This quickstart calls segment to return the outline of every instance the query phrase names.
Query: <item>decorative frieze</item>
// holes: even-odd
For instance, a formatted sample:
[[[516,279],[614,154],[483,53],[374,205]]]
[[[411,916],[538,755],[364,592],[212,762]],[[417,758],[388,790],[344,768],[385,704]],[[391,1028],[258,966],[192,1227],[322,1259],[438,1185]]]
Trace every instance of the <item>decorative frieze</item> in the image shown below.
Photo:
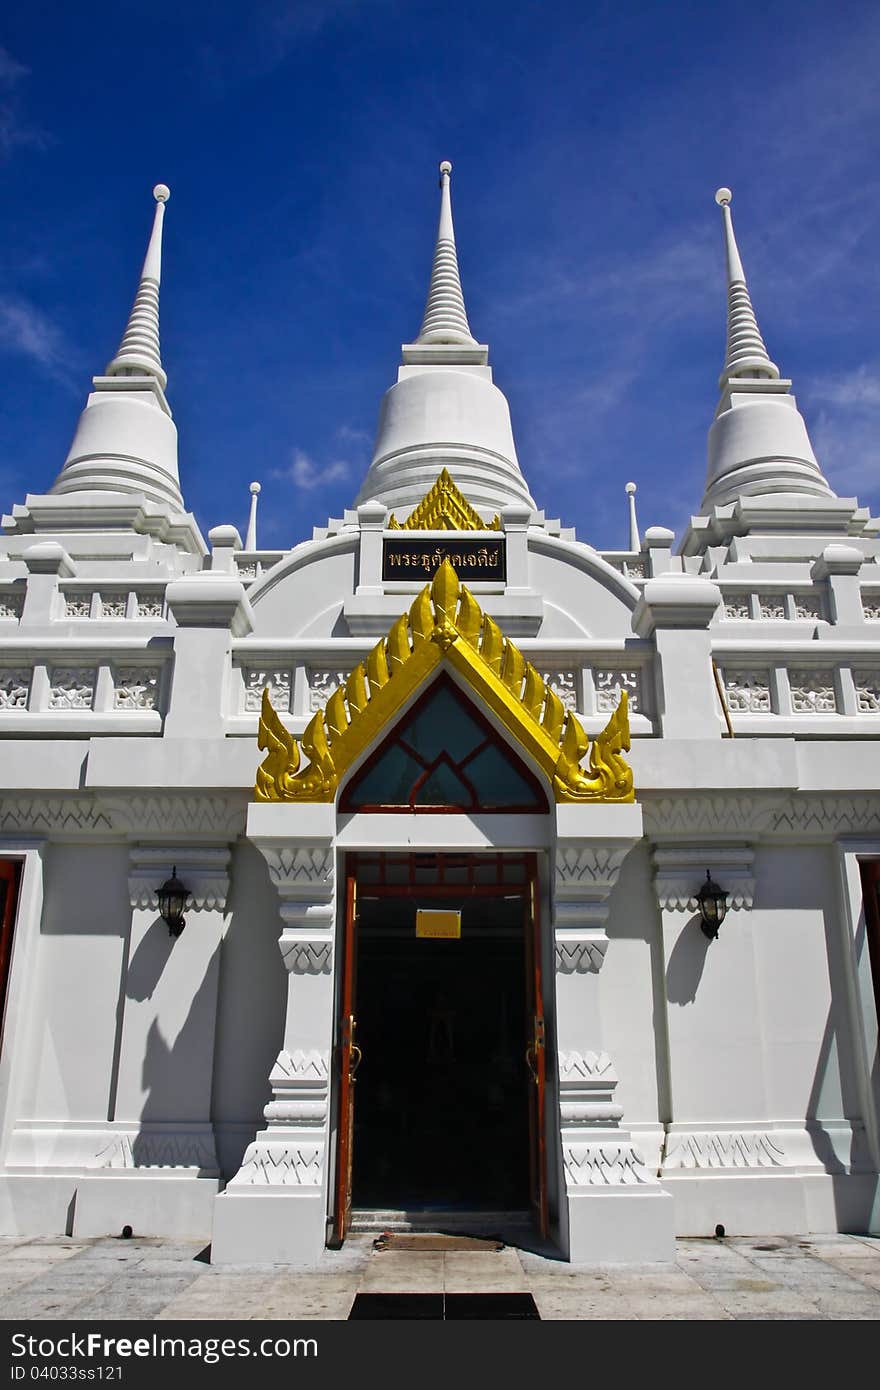
[[[739,793],[734,796],[711,796],[699,794],[655,797],[649,794],[644,797],[642,805],[646,835],[653,840],[671,836],[692,835],[695,839],[709,834],[748,839],[770,830],[775,815],[785,800],[785,793],[764,796]]]
[[[866,621],[880,621],[880,592],[862,592],[861,597],[864,617]]]
[[[243,579],[256,579],[258,571],[256,562],[239,562],[237,566],[238,574],[239,578]]]
[[[197,1135],[145,1131],[132,1135],[127,1133],[115,1136],[97,1151],[92,1167],[115,1170],[154,1168],[195,1168],[212,1173],[217,1172],[217,1159],[212,1138]]]
[[[708,1131],[673,1134],[670,1138],[663,1166],[664,1171],[689,1170],[763,1168],[785,1166],[785,1152],[771,1135],[763,1131],[730,1132],[724,1131]]]
[[[647,578],[646,564],[644,560],[624,560],[624,572],[627,577],[633,580],[643,580]]]
[[[87,619],[91,616],[92,604],[92,594],[88,592],[72,592],[68,591],[64,593],[65,617]]]
[[[559,699],[565,709],[576,712],[578,707],[577,688],[577,672],[572,669],[546,669],[542,668],[540,674],[547,687],[553,691]]]
[[[0,592],[0,619],[20,620],[23,607],[23,593],[5,592]]]
[[[136,596],[136,616],[141,619],[162,619],[164,615],[164,594],[156,592],[147,592],[137,591]]]
[[[122,798],[101,798],[100,810],[109,828],[131,835],[205,835],[228,841],[235,840],[243,833],[247,806],[247,795],[243,793],[233,797],[213,793],[202,795],[139,795]]]
[[[784,594],[773,594],[759,593],[757,596],[760,616],[761,620],[784,620],[786,616]]]
[[[723,883],[728,895],[728,907],[732,909],[751,909],[755,900],[754,848],[741,846],[730,847],[704,843],[672,848],[654,848],[655,890],[659,907],[668,911],[698,912],[697,894],[705,879],[707,870],[711,869],[713,877]]]
[[[797,714],[804,713],[813,714],[836,713],[838,708],[833,675],[832,671],[809,671],[791,669],[789,673],[792,711]]]
[[[174,867],[190,893],[186,911],[214,910],[225,911],[229,890],[229,867],[230,853],[228,845],[218,846],[182,845],[178,842],[160,845],[134,845],[130,851],[128,884],[131,907],[146,910],[157,909],[156,890]]]
[[[818,593],[795,593],[793,597],[794,615],[796,619],[810,619],[821,620],[824,616],[821,598]]]
[[[91,710],[93,706],[97,681],[97,670],[93,667],[56,667],[51,669],[49,677],[50,688],[49,692],[48,707],[53,710]]]
[[[257,1141],[248,1147],[240,1169],[227,1186],[231,1188],[254,1185],[276,1187],[320,1187],[322,1183],[324,1160],[324,1145],[320,1143],[273,1143]]]
[[[291,673],[289,668],[261,667],[242,667],[245,692],[244,710],[258,712],[261,707],[263,689],[268,687],[270,700],[275,710],[281,713],[288,713],[291,709]]]
[[[653,1175],[648,1172],[643,1157],[630,1140],[619,1142],[601,1142],[585,1144],[563,1144],[563,1162],[567,1187],[634,1185],[653,1182]]]
[[[105,619],[125,619],[127,615],[128,594],[124,592],[102,592],[100,594],[100,616]]]
[[[556,968],[562,973],[599,972],[609,943],[604,928],[608,913],[608,899],[631,844],[608,844],[560,839],[557,844],[554,866],[555,932]]]
[[[621,692],[627,692],[630,713],[639,713],[641,709],[639,672],[635,670],[609,669],[596,669],[593,674],[596,697],[596,706],[599,713],[612,713],[619,705]]]
[[[158,708],[160,672],[158,667],[126,666],[114,668],[114,708],[122,710],[154,710]]]
[[[314,712],[323,709],[329,699],[335,691],[344,685],[351,673],[351,669],[338,669],[332,670],[308,667],[307,672],[308,695],[309,711]]]
[[[725,669],[722,676],[722,681],[728,708],[731,713],[770,713],[772,709],[770,690],[770,674],[767,669]]]
[[[90,834],[96,831],[112,831],[114,827],[107,810],[90,799],[73,797],[69,798],[0,798],[0,832],[57,833],[80,832]]]
[[[855,668],[852,673],[855,686],[858,712],[870,714],[880,713],[880,669]]]
[[[0,710],[9,710],[14,709],[27,710],[32,674],[30,668],[22,667],[0,667]]]
[[[791,834],[799,837],[834,838],[841,835],[874,834],[880,831],[880,799],[876,796],[820,796],[806,794],[792,797],[775,815],[770,832],[777,834]]]
[[[748,594],[725,594],[723,600],[723,607],[719,616],[725,620],[747,621],[751,619],[751,608]]]

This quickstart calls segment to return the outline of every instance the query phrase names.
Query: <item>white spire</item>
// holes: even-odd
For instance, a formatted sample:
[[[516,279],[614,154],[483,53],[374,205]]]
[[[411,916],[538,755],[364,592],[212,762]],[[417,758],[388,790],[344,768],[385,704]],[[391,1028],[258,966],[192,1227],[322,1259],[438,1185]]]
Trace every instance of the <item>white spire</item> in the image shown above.
[[[727,188],[719,188],[714,197],[722,211],[727,259],[728,293],[728,331],[726,357],[719,383],[722,387],[729,378],[751,378],[778,379],[780,375],[778,368],[769,358],[752,305],[734,233],[730,208],[733,193]]]
[[[635,497],[637,486],[634,482],[628,482],[625,486],[625,490],[628,497],[630,537],[630,550],[637,553],[641,547],[640,535],[637,521]]]
[[[153,190],[156,206],[153,226],[139,285],[130,316],[117,353],[105,371],[108,376],[149,374],[156,377],[164,389],[168,381],[161,362],[159,331],[159,292],[161,277],[162,232],[165,207],[171,192],[165,184],[157,184]]]
[[[249,517],[244,547],[245,551],[253,551],[257,549],[257,531],[256,526],[258,497],[261,491],[261,484],[254,480],[250,485],[250,492],[251,496]]]
[[[424,318],[417,342],[426,344],[451,343],[471,345],[475,343],[469,327],[461,286],[451,208],[450,181],[452,166],[448,160],[439,165],[440,175],[441,203],[437,239]]]

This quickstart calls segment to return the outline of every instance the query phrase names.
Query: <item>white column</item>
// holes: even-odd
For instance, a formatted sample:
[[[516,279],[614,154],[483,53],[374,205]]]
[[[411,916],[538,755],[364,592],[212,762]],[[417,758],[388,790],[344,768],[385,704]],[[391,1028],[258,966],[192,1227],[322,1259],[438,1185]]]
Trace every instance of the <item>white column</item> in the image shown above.
[[[558,805],[554,883],[554,917],[561,1144],[568,1209],[569,1258],[574,1262],[674,1259],[672,1204],[620,1122],[624,1113],[613,1097],[618,1081],[612,1061],[603,1048],[599,976],[610,941],[605,930],[611,894],[625,857],[642,835],[641,809],[635,805]]]
[[[263,1110],[267,1123],[247,1149],[240,1169],[215,1204],[212,1256],[213,1263],[280,1262],[290,1265],[310,1265],[317,1259],[325,1245],[330,1170],[329,1099],[333,1025],[336,901],[335,896],[335,808],[331,805],[254,804],[249,809],[247,835],[262,852],[279,895],[282,924],[279,946],[288,977],[287,1011],[281,1048],[269,1077],[273,1098]]]
[[[231,638],[246,636],[253,628],[253,616],[242,582],[220,571],[201,573],[176,580],[167,586],[166,597],[168,608],[175,621],[173,677],[164,728],[165,738],[184,739],[224,738],[226,732],[225,699],[231,673]]]
[[[657,664],[657,705],[663,738],[716,739],[721,737],[722,720],[713,679],[709,625],[721,601],[720,589],[713,582],[693,576],[680,574],[666,574],[661,578],[648,580],[633,613],[632,628],[642,638],[653,637],[659,660]]]

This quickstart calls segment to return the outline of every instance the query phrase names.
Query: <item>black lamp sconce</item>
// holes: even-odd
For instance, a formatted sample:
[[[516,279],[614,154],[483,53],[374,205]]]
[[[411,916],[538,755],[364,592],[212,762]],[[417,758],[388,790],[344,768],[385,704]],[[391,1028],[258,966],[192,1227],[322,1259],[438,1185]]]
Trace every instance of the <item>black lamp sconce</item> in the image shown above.
[[[171,936],[175,938],[179,937],[185,926],[184,912],[191,893],[176,876],[176,867],[174,865],[171,878],[165,881],[157,891],[157,895],[160,915],[167,925]]]
[[[717,939],[720,926],[726,917],[728,893],[713,881],[709,870],[706,871],[706,879],[696,896],[701,918],[701,930],[711,940]]]

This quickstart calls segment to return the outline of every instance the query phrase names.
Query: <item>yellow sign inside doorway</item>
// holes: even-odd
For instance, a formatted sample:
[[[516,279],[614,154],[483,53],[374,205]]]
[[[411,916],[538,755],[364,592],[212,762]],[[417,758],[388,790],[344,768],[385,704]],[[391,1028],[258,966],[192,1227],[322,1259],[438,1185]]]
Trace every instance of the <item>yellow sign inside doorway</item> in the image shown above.
[[[422,938],[432,938],[461,939],[461,910],[417,909],[416,918],[416,936]]]

